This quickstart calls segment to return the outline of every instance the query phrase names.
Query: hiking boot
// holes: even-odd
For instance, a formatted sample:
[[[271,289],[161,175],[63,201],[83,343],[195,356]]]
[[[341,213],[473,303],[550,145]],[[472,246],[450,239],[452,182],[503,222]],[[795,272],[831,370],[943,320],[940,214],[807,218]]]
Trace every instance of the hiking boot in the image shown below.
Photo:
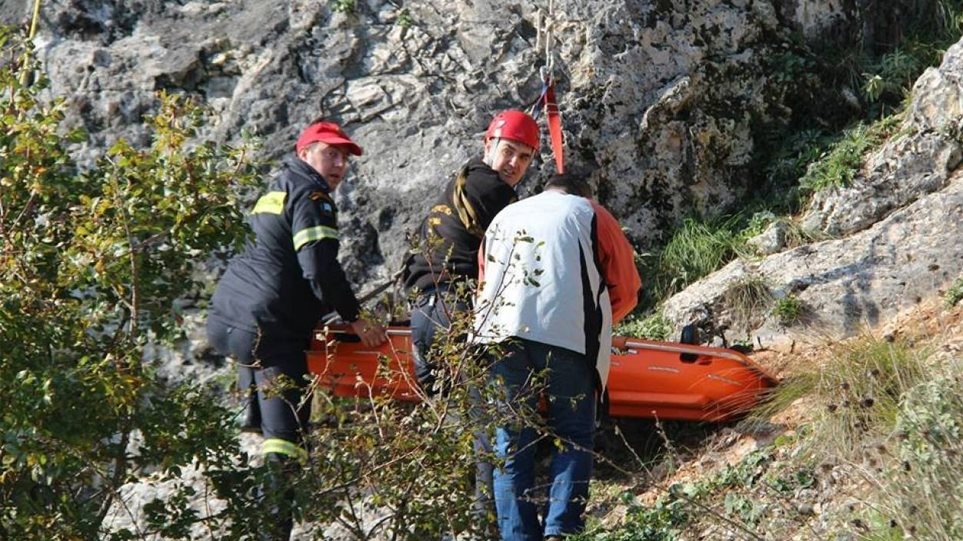
[[[245,410],[245,415],[240,427],[240,432],[257,433],[262,433],[260,411],[256,395],[247,399],[247,404]]]

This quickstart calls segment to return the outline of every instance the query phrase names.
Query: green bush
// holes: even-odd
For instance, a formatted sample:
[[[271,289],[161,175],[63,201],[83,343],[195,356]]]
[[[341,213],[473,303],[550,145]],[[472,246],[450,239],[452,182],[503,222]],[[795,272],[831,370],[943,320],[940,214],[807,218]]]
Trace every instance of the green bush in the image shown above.
[[[397,24],[402,28],[406,29],[411,27],[414,23],[414,19],[410,11],[406,7],[399,10],[397,21]]]
[[[744,251],[744,240],[739,237],[736,230],[740,222],[740,217],[736,216],[725,219],[711,220],[686,218],[659,253],[645,256],[642,262],[642,275],[646,283],[643,292],[642,309],[651,308],[701,278],[718,269]]]
[[[801,178],[805,175],[808,167],[818,160],[827,147],[832,143],[830,136],[820,129],[803,129],[781,139],[778,146],[774,149],[773,154],[765,163],[765,171],[769,184],[776,186],[796,186]],[[767,200],[765,204],[777,210],[786,209],[792,209],[797,206],[795,200],[796,194],[787,192],[783,194],[786,201],[774,200]]]
[[[946,306],[949,307],[955,306],[963,297],[963,277],[959,277],[953,284],[946,293],[944,298]]]
[[[30,85],[23,72],[41,73],[30,59],[28,43],[10,28],[0,28],[3,62],[0,66],[0,178],[4,200],[0,208],[0,345],[4,359],[0,366],[0,400],[4,405],[0,426],[3,472],[0,476],[0,534],[11,539],[97,538],[102,534],[102,521],[124,482],[151,467],[171,476],[189,464],[228,469],[238,447],[226,429],[228,412],[218,405],[211,389],[162,384],[143,361],[146,345],[169,343],[181,335],[174,301],[199,289],[194,279],[195,259],[244,237],[244,222],[233,195],[239,185],[254,180],[249,148],[200,143],[188,145],[202,119],[201,111],[185,99],[162,95],[159,112],[147,120],[153,138],[149,148],[139,150],[120,140],[90,169],[81,171],[69,156],[68,145],[85,140],[84,133],[63,131],[63,101],[43,102],[37,97],[47,84],[42,75]],[[136,451],[129,445],[135,436],[140,443]]]
[[[898,460],[890,462],[886,482],[877,494],[881,505],[903,533],[922,539],[963,539],[963,517],[960,513],[959,503],[963,500],[963,479],[949,472],[959,472],[963,466],[963,382],[958,364],[945,373],[931,379],[908,391],[901,404],[896,424],[896,447]]]
[[[845,131],[845,135],[815,162],[810,165],[799,183],[804,192],[813,193],[832,188],[839,188],[848,186],[859,172],[867,152],[876,148],[896,132],[903,118],[903,114],[893,114],[869,126],[860,123]]]
[[[772,309],[772,313],[782,326],[788,326],[798,321],[802,314],[803,310],[802,302],[793,294],[789,294],[776,300]]]
[[[657,313],[646,316],[630,316],[624,320],[614,329],[613,334],[617,335],[655,340],[668,340],[672,329],[672,323],[662,313]]]
[[[356,8],[356,0],[331,0],[330,4],[333,11],[335,12],[349,14],[354,12]]]

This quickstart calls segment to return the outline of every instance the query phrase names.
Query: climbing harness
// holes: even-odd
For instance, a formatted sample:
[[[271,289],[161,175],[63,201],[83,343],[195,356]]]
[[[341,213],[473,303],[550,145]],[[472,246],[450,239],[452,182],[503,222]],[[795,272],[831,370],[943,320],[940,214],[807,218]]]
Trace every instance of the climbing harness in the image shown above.
[[[554,0],[549,0],[548,14],[540,18],[544,23],[544,30],[541,24],[537,24],[538,35],[536,41],[536,48],[541,42],[542,32],[546,35],[544,40],[546,64],[540,70],[540,75],[542,82],[542,89],[538,98],[532,106],[530,112],[531,116],[537,120],[542,108],[546,113],[546,122],[548,126],[551,146],[555,160],[556,170],[559,174],[564,173],[564,161],[563,138],[560,113],[558,108],[555,90],[554,65],[554,57],[552,53],[552,33],[550,25],[554,7]]]

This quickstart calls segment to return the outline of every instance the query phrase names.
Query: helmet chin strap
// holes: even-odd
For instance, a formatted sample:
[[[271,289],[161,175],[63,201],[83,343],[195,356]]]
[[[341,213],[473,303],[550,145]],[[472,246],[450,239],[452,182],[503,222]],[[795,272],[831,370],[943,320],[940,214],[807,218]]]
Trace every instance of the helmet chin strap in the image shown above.
[[[492,167],[493,161],[493,156],[496,149],[501,138],[493,138],[489,140],[487,146],[487,150],[483,154],[483,158],[482,160],[485,165]]]
[[[489,140],[488,151],[483,153],[483,157],[482,160],[484,164],[493,169],[494,158],[493,157],[501,138],[493,138]],[[517,189],[524,179],[524,175],[515,185],[511,185],[513,189]],[[500,179],[501,177],[501,172],[496,171]]]

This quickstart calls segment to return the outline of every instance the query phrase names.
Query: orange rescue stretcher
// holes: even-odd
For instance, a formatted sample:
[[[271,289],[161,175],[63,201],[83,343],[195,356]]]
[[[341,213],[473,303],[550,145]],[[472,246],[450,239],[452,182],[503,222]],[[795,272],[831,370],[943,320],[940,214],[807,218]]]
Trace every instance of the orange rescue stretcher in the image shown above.
[[[650,418],[715,422],[728,420],[745,413],[763,398],[767,390],[777,385],[778,381],[740,352],[729,349],[615,336],[607,389],[607,415],[615,417]],[[374,349],[368,348],[344,325],[318,326],[315,331],[307,357],[309,371],[318,375],[320,385],[339,396],[389,396],[398,400],[416,402],[420,400],[415,381],[411,356],[410,329],[394,325],[387,329],[389,341]]]

